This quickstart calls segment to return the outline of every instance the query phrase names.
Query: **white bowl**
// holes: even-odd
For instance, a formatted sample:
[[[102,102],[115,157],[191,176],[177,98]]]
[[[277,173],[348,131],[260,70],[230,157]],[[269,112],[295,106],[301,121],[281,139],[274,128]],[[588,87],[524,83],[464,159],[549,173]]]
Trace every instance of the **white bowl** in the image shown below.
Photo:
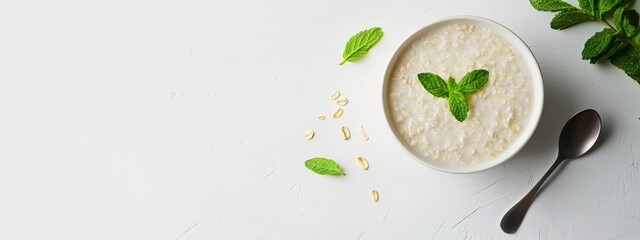
[[[485,170],[495,166],[509,159],[522,149],[522,148],[528,141],[538,125],[542,112],[544,95],[542,75],[538,64],[530,49],[527,46],[517,35],[505,27],[493,21],[483,18],[472,16],[452,16],[432,23],[414,33],[404,41],[396,51],[388,64],[383,83],[383,105],[387,121],[396,138],[403,148],[419,162],[431,168],[445,172],[454,173],[470,173]],[[406,141],[401,137],[396,126],[391,117],[388,94],[389,84],[389,79],[397,60],[408,46],[419,37],[435,28],[453,23],[467,23],[485,27],[492,30],[503,37],[504,39],[512,44],[524,59],[532,77],[533,94],[532,111],[528,123],[515,141],[499,155],[492,159],[477,163],[466,165],[453,165],[428,159],[419,154],[415,153]]]

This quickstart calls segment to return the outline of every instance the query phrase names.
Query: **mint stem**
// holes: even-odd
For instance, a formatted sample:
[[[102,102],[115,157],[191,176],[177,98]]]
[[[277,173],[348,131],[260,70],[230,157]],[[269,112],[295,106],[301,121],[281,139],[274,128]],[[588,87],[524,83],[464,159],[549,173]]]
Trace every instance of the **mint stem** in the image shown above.
[[[339,65],[343,65],[347,60],[345,59],[339,63]]]
[[[640,55],[640,49],[631,39],[631,37],[624,37],[625,40],[630,43],[630,44]],[[612,30],[617,32],[617,30],[607,21],[603,19],[602,19],[599,21],[607,25]]]

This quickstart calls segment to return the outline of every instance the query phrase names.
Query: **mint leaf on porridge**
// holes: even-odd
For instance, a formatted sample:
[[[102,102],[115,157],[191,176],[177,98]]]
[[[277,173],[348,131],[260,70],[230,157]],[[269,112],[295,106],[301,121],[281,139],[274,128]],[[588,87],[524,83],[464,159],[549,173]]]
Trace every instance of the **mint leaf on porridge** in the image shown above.
[[[418,74],[418,79],[427,92],[431,93],[435,97],[448,98],[449,110],[457,121],[462,122],[467,118],[469,110],[469,106],[465,96],[466,94],[470,94],[475,92],[481,88],[488,82],[489,76],[489,71],[482,69],[481,69],[468,72],[458,84],[453,77],[449,77],[447,83],[445,83],[444,79],[437,75],[429,72]]]
[[[461,79],[460,84],[460,92],[464,94],[474,93],[476,91],[481,88],[487,83],[488,79],[489,71],[482,69],[478,69],[480,70],[475,70],[468,73]]]
[[[435,74],[431,73],[419,73],[418,78],[420,82],[427,92],[431,93],[433,96],[447,98],[448,96],[448,89],[447,85],[443,79],[439,76]]]
[[[449,92],[458,92],[460,90],[460,86],[458,85],[453,77],[449,77],[448,81],[447,86]]]
[[[342,66],[345,62],[350,61],[356,60],[362,57],[367,54],[370,49],[382,38],[383,32],[380,27],[375,27],[370,29],[362,31],[351,37],[346,44],[343,53],[343,61],[338,64]]]
[[[305,166],[309,169],[318,174],[323,175],[346,175],[338,164],[333,160],[325,158],[313,158],[306,161],[305,162]]]
[[[451,92],[449,95],[449,108],[451,112],[457,121],[462,122],[466,119],[469,108],[467,101],[465,97],[462,93],[458,92]]]

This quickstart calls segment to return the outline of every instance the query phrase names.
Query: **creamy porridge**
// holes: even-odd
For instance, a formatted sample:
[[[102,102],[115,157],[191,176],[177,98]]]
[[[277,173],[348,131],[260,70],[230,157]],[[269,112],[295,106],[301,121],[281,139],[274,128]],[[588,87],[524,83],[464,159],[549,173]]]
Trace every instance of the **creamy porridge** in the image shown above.
[[[489,160],[501,154],[518,138],[531,117],[533,92],[532,75],[524,60],[513,45],[497,33],[481,25],[451,23],[434,28],[416,39],[400,54],[390,75],[389,82],[388,97],[391,121],[396,125],[397,132],[411,148],[413,152],[433,161],[468,165]],[[477,69],[485,69],[489,71],[489,80],[486,85],[476,92],[466,96],[470,110],[465,122],[458,122],[449,111],[447,99],[435,97],[427,92],[417,79],[418,73],[429,72],[439,75],[446,80],[450,75],[458,81],[467,73]]]

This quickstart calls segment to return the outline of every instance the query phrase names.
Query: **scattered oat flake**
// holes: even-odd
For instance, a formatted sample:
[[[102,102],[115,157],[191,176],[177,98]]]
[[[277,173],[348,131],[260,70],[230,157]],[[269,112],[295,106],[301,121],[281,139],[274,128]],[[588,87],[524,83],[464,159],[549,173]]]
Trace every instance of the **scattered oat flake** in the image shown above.
[[[304,138],[308,140],[310,140],[314,137],[315,133],[313,130],[309,130],[304,133]]]
[[[340,128],[340,132],[342,136],[343,140],[349,140],[351,136],[349,129],[345,126],[343,126]]]
[[[358,164],[363,170],[368,170],[369,166],[368,161],[363,157],[362,156],[358,156],[357,158]]]
[[[369,138],[363,127],[364,126],[360,126],[359,130],[360,130],[361,139],[365,141],[368,141],[369,139]]]
[[[378,191],[374,189],[375,190],[372,190],[370,194],[372,199],[374,202],[378,202],[379,196],[379,195]]]
[[[337,91],[334,91],[331,95],[331,99],[334,100],[338,99],[339,98],[341,94],[340,92],[336,90]]]
[[[337,98],[336,102],[338,105],[343,106],[347,104],[348,104],[348,99],[346,97],[342,97],[338,99]]]
[[[318,115],[317,119],[318,117],[318,121],[319,119],[321,121],[326,119],[326,116],[324,115]]]
[[[343,112],[343,109],[342,108],[338,108],[335,110],[334,111],[332,115],[333,118],[336,119],[342,116]]]

